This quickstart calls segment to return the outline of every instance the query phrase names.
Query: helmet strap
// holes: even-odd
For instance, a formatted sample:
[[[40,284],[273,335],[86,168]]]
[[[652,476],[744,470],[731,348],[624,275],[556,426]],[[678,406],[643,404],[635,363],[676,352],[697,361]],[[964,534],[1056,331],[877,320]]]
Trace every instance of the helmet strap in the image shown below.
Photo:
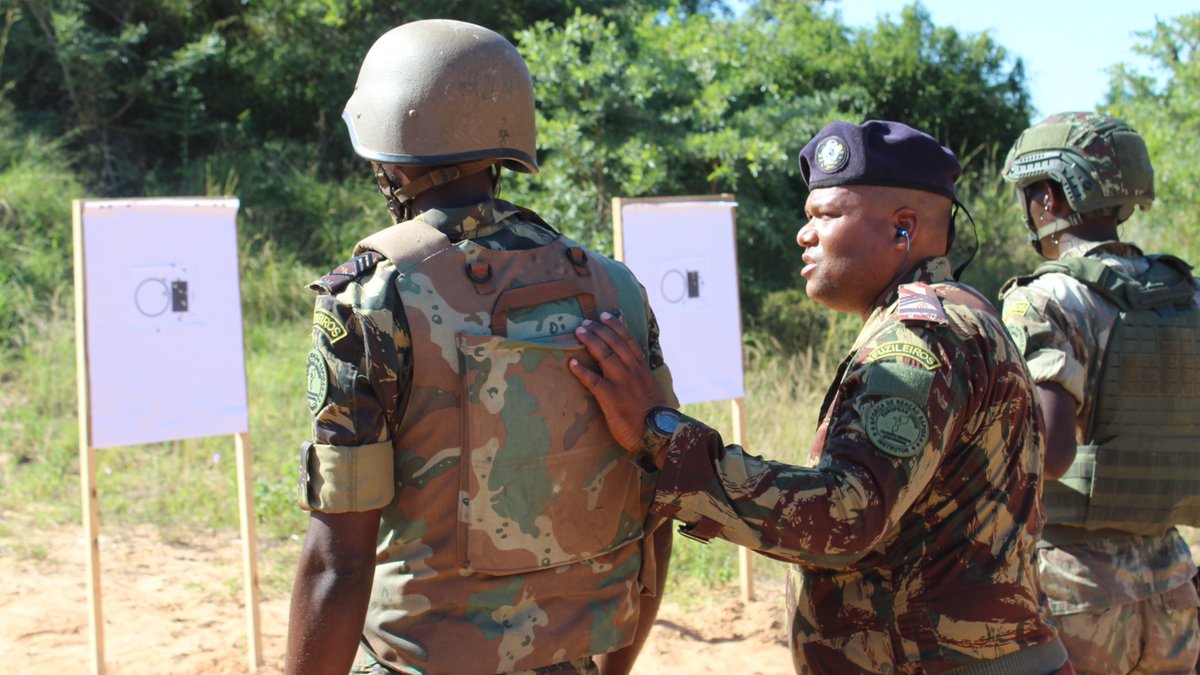
[[[400,199],[407,203],[423,193],[485,170],[495,164],[496,160],[490,158],[461,164],[435,168],[397,190]]]
[[[398,195],[399,186],[392,182],[382,163],[373,160],[371,164],[379,191],[384,195],[387,201],[387,208],[396,224],[411,219],[412,215],[410,205]]]
[[[1036,228],[1034,235],[1038,241],[1049,236],[1055,235],[1063,231],[1081,224],[1085,220],[1084,215],[1077,212],[1073,212],[1067,218],[1056,218],[1050,219],[1048,223]]]
[[[403,186],[394,184],[380,162],[371,161],[380,192],[387,198],[388,209],[396,223],[414,218],[412,203],[416,197],[428,191],[488,169],[497,163],[493,158],[460,164],[435,168]],[[493,191],[498,183],[499,168],[492,177]]]

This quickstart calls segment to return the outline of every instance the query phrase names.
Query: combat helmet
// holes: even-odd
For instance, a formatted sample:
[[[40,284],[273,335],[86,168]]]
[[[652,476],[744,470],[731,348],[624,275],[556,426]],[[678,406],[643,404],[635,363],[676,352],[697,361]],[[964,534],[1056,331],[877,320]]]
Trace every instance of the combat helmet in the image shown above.
[[[372,45],[361,65],[356,85],[343,113],[355,153],[373,162],[380,188],[389,199],[389,208],[404,205],[420,192],[498,164],[516,172],[537,173],[534,92],[530,73],[516,48],[502,36],[484,27],[454,20],[436,19],[410,22],[386,32]],[[401,188],[391,185],[379,164],[384,163],[445,167]]]
[[[1145,143],[1139,134],[1123,121],[1100,113],[1072,112],[1052,115],[1022,132],[1008,153],[1003,174],[1005,179],[1016,186],[1026,224],[1033,242],[1083,222],[1086,218],[1100,214],[1114,214],[1118,223],[1130,218],[1136,206],[1148,211],[1154,199],[1153,169]],[[1069,205],[1074,211],[1069,218],[1057,221],[1039,229],[1031,220],[1024,188],[1040,180],[1051,180],[1060,185]]]

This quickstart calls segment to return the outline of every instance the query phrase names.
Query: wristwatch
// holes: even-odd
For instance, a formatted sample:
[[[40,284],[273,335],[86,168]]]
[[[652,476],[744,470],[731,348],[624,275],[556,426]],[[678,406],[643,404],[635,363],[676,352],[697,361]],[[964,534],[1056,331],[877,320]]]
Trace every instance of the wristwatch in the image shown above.
[[[655,460],[660,450],[671,438],[675,432],[681,417],[680,411],[664,406],[656,406],[647,413],[642,441],[636,454],[635,462],[645,471],[658,471]]]

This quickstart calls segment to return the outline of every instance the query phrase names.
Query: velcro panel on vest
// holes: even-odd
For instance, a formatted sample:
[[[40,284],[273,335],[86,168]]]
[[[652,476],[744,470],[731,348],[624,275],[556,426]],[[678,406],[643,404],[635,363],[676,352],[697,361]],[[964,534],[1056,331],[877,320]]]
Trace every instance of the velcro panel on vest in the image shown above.
[[[1075,459],[1064,475],[1058,480],[1046,481],[1043,487],[1043,501],[1048,523],[1060,523],[1083,524],[1087,516],[1095,462],[1096,446],[1088,445],[1077,447]]]
[[[464,568],[496,575],[521,573],[587,560],[640,540],[646,513],[639,487],[640,476],[628,453],[612,439],[594,400],[566,366],[572,357],[594,369],[598,366],[572,334],[537,343],[461,333],[456,337],[461,364],[465,432],[463,501],[460,518],[460,541],[465,541]]]
[[[1200,312],[1194,311],[1165,316],[1152,311],[1125,312],[1121,315],[1111,340],[1099,389],[1092,437],[1099,441],[1086,526],[1090,529],[1109,527],[1132,529],[1130,525],[1200,525]]]

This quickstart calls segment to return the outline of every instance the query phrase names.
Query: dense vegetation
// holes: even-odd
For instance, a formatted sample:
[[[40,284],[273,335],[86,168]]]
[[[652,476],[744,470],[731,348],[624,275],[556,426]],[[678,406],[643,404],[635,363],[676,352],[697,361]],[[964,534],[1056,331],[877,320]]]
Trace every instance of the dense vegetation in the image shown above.
[[[803,221],[804,192],[795,157],[802,144],[829,120],[898,119],[928,131],[959,154],[967,169],[960,191],[977,224],[980,251],[965,278],[993,297],[1003,280],[1033,263],[1011,192],[998,177],[998,165],[1015,136],[1032,120],[1022,61],[988,36],[938,26],[918,3],[865,29],[847,28],[833,6],[816,0],[758,0],[736,17],[721,0],[512,0],[490,3],[444,0],[0,0],[0,385],[0,510],[34,502],[68,502],[74,489],[74,393],[71,336],[71,198],[235,194],[239,199],[252,424],[258,453],[260,513],[277,514],[269,534],[294,532],[299,517],[290,506],[292,450],[306,428],[301,376],[309,307],[303,282],[343,259],[357,239],[389,222],[364,163],[352,154],[340,117],[365,50],[381,32],[411,19],[440,16],[481,22],[509,36],[526,57],[537,86],[541,175],[504,177],[503,196],[530,206],[572,236],[609,250],[612,196],[736,193],[741,291],[753,363],[778,365],[779,353],[803,356],[781,367],[803,378],[812,358],[830,360],[856,327],[810,303],[801,291],[794,235]],[[1115,68],[1107,108],[1145,133],[1157,167],[1159,203],[1127,228],[1152,247],[1162,243],[1193,259],[1200,257],[1195,241],[1200,121],[1200,13],[1163,21],[1140,42],[1164,75]],[[212,504],[172,485],[177,463],[155,461],[144,472],[101,474],[108,506],[140,517],[166,513],[213,523],[231,476],[222,464],[188,480],[214,483]],[[173,447],[179,461],[219,456],[212,446],[190,441]],[[970,222],[961,217],[955,257],[961,261],[975,240]],[[141,461],[114,454],[102,460],[112,468]],[[157,484],[154,499],[140,502],[147,478]],[[823,387],[819,377],[793,385],[803,389]],[[797,417],[774,409],[765,420]]]

